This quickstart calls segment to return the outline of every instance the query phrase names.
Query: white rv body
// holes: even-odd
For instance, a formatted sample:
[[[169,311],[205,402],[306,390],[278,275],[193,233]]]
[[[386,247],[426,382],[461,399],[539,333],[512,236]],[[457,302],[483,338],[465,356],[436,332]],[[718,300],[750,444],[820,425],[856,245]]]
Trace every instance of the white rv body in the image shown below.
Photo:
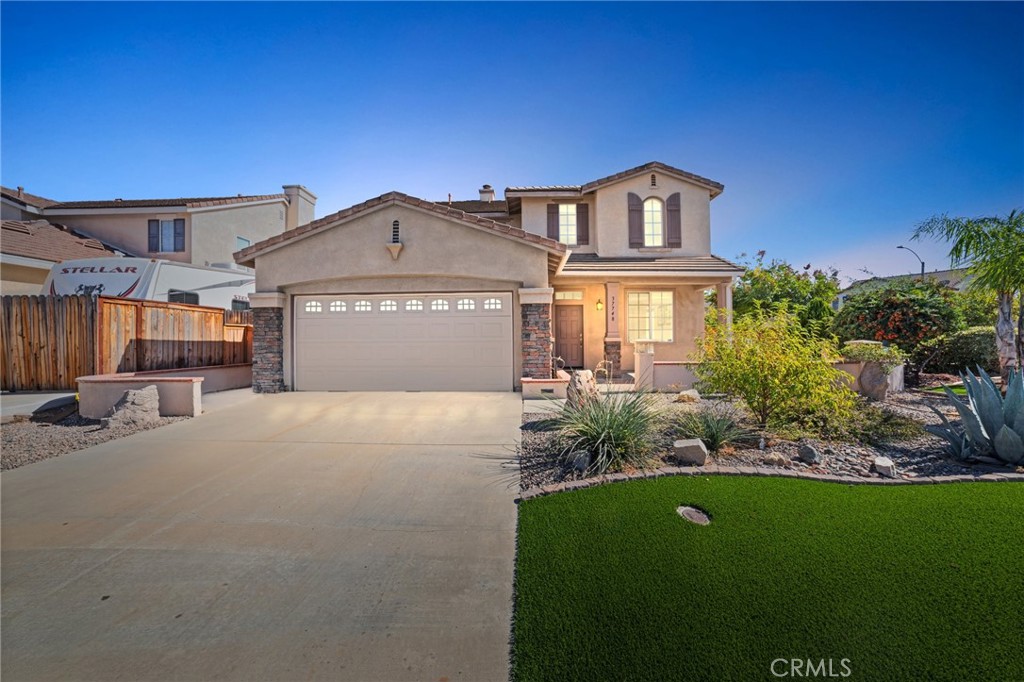
[[[109,257],[104,258],[69,260],[54,265],[43,285],[42,294],[47,295],[67,295],[80,294],[109,296],[145,300],[187,302],[205,306],[232,309],[234,301],[236,307],[248,307],[248,295],[255,291],[255,279],[252,273],[234,269],[205,267],[171,261],[154,259]]]

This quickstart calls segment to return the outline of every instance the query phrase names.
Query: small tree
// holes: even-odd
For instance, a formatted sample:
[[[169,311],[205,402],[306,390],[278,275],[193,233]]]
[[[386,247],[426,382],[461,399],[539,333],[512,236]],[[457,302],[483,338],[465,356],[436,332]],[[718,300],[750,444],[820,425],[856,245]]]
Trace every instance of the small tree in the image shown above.
[[[834,314],[831,304],[840,291],[837,271],[816,269],[812,271],[810,263],[799,270],[784,261],[772,259],[767,265],[764,260],[765,252],[760,250],[753,261],[745,264],[746,270],[736,283],[733,293],[733,310],[735,316],[742,317],[752,314],[758,310],[776,310],[783,306],[795,314],[803,326],[817,333],[826,332]]]
[[[736,319],[730,328],[713,321],[706,329],[695,356],[698,363],[695,370],[705,390],[725,393],[741,397],[762,425],[781,425],[795,423],[825,431],[836,427],[852,413],[855,397],[843,379],[844,373],[834,368],[833,363],[839,357],[833,340],[815,337],[799,323],[795,315],[783,307],[770,313],[760,309]]]
[[[911,355],[921,343],[963,328],[963,319],[953,304],[954,291],[936,281],[915,279],[900,279],[878,288],[849,297],[834,320],[832,329],[842,342],[859,339],[866,339],[892,343]]]
[[[935,216],[919,224],[912,239],[919,239],[926,236],[950,242],[949,256],[954,266],[967,265],[973,277],[970,287],[996,293],[998,312],[995,328],[997,348],[1002,376],[1005,382],[1013,366],[1020,367],[1024,350],[1024,247],[1024,213],[1014,210],[1005,217],[995,216],[976,218],[952,218],[945,215]],[[1016,336],[1014,331],[1013,304],[1015,295],[1019,297]]]

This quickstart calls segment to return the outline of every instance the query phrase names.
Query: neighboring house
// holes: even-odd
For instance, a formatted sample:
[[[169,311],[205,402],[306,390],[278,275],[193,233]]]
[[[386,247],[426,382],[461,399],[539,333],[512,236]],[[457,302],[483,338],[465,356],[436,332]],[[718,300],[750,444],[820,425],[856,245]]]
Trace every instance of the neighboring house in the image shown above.
[[[606,359],[621,369],[632,370],[636,341],[654,341],[658,360],[687,360],[704,328],[704,290],[717,286],[720,300],[730,307],[732,281],[743,269],[710,253],[710,202],[724,190],[720,183],[656,162],[582,185],[550,187],[509,187],[502,202],[486,184],[479,200],[432,203],[394,191],[245,248],[234,256],[239,264],[256,267],[254,390],[270,392],[284,390],[514,390],[522,378],[550,378],[553,353],[571,367],[592,368]]]
[[[313,220],[316,196],[300,185],[286,185],[282,194],[251,196],[158,199],[125,199],[60,202],[26,193],[23,188],[0,188],[3,218],[21,221],[43,219],[63,224],[83,234],[97,239],[133,256],[165,259],[205,266],[234,267],[233,253],[254,243]]]
[[[44,220],[25,221],[3,219],[0,234],[0,294],[7,295],[28,294],[37,295],[41,293],[42,285],[54,264],[63,260],[109,257],[123,255],[95,239],[79,234],[65,226],[52,224]]]
[[[848,298],[854,295],[881,288],[898,281],[922,279],[920,274],[906,274],[883,277],[872,277],[868,279],[855,281],[849,286],[841,291],[832,304],[833,310],[839,310]],[[925,273],[924,277],[929,280],[934,280],[947,287],[960,291],[964,291],[972,280],[966,268],[941,270]]]

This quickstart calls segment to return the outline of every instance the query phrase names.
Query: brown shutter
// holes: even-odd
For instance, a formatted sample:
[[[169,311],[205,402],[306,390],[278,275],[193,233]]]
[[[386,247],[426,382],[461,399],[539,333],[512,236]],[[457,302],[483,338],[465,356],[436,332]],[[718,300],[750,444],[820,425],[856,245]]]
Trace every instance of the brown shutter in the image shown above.
[[[547,204],[547,237],[558,242],[559,236],[559,215],[558,204]]]
[[[643,203],[641,199],[637,194],[628,193],[628,228],[629,248],[640,248],[644,246],[643,218]]]
[[[148,220],[148,250],[152,253],[160,252],[160,228],[158,220]]]
[[[681,227],[681,214],[680,193],[674,193],[667,198],[667,244],[668,248],[681,248],[682,244]]]
[[[584,203],[577,204],[576,210],[577,224],[577,245],[589,245],[589,205]]]
[[[179,252],[183,252],[185,249],[185,219],[174,219],[174,251]]]

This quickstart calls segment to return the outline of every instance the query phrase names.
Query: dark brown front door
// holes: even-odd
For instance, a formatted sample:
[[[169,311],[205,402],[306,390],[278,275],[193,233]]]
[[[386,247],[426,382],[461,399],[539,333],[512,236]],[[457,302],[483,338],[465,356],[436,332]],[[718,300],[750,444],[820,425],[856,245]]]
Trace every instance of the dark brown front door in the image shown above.
[[[565,367],[583,367],[583,306],[571,305],[557,305],[556,310],[555,336],[556,340],[555,355],[562,358]]]

